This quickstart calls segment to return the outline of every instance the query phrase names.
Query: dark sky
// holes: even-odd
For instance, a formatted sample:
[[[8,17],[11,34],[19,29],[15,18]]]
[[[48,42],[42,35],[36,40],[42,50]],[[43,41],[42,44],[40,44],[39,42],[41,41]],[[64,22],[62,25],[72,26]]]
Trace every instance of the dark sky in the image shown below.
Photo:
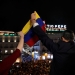
[[[75,18],[75,10],[74,8],[75,6],[73,2],[68,2],[70,1],[66,2],[53,2],[49,0],[43,0],[37,1],[39,0],[35,1],[37,0],[32,1],[34,0],[27,1],[29,0],[25,1],[27,0],[0,0],[0,27],[1,25],[0,30],[7,30],[20,31],[26,23],[30,18],[30,15],[35,9],[44,21],[45,20],[47,24],[66,24],[68,28],[69,29],[70,29],[74,30]]]

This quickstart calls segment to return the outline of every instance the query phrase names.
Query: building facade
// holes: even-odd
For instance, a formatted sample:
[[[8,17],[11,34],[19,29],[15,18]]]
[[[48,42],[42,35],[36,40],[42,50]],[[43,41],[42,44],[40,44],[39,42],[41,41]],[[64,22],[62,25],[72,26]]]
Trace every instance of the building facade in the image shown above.
[[[0,61],[1,61],[8,56],[12,54],[15,50],[17,46],[19,41],[19,37],[16,33],[12,32],[2,32],[1,30],[0,35]]]

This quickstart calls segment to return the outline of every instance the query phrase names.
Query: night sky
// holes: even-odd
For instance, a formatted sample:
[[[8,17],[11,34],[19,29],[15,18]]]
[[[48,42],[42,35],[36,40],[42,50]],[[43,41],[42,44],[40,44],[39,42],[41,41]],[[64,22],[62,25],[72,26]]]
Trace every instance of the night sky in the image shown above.
[[[66,24],[69,30],[70,29],[72,30],[75,31],[74,29],[75,21],[75,7],[74,2],[68,2],[70,1],[66,2],[53,2],[49,0],[39,0],[35,1],[37,0],[33,0],[27,1],[29,0],[25,1],[27,0],[0,0],[0,30],[11,30],[16,32],[21,30],[26,23],[30,18],[30,14],[34,11],[38,11],[37,12],[40,16],[42,19],[46,21],[46,24]]]

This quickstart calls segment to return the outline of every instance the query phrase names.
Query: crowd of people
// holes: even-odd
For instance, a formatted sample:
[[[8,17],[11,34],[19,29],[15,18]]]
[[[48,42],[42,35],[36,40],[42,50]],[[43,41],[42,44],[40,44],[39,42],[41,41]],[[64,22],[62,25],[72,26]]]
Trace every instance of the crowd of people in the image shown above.
[[[36,62],[32,61],[23,63],[22,62],[20,63],[16,63],[13,65],[12,66],[9,72],[9,75],[49,75],[50,69],[50,62],[49,61],[51,60],[37,60],[39,61],[34,61]]]

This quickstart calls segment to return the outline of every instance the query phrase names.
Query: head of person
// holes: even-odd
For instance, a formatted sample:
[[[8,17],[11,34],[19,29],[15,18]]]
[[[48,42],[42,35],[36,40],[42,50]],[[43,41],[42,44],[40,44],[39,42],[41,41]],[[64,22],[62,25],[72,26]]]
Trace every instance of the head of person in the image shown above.
[[[61,38],[63,42],[64,41],[67,42],[75,40],[74,39],[74,32],[71,30],[65,30],[63,33]]]

